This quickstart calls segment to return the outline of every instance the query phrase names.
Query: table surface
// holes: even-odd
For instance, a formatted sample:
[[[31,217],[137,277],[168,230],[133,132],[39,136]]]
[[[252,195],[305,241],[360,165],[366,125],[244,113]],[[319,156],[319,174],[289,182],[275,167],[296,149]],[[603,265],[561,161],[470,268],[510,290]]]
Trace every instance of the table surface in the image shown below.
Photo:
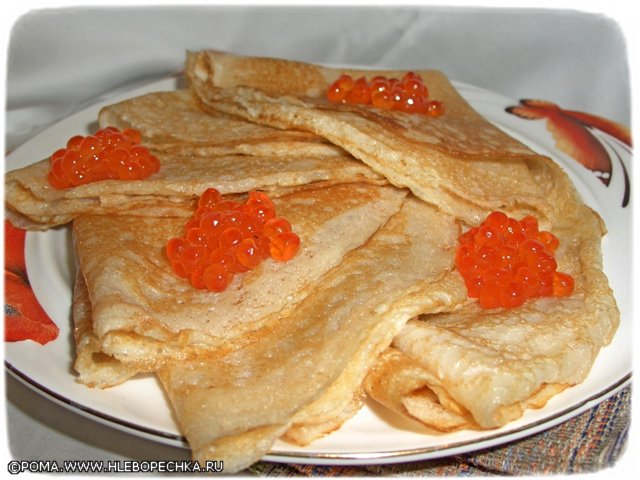
[[[240,54],[263,55],[325,63],[406,69],[437,68],[453,79],[517,98],[545,98],[567,109],[585,111],[629,126],[631,117],[629,67],[625,39],[615,20],[597,14],[559,10],[405,7],[282,7],[76,8],[33,11],[17,19],[10,38],[7,78],[6,150],[11,150],[52,124],[89,105],[181,70],[186,49],[216,48]],[[374,467],[323,467],[260,462],[245,473],[260,475],[393,475],[412,476],[526,474],[592,472],[624,463],[621,459],[629,436],[630,388],[625,388],[598,406],[561,425],[523,440],[488,450],[428,462]],[[80,416],[40,396],[7,374],[5,385],[6,403],[7,457],[22,460],[72,459],[109,460],[190,459],[188,450],[163,445],[123,433]]]

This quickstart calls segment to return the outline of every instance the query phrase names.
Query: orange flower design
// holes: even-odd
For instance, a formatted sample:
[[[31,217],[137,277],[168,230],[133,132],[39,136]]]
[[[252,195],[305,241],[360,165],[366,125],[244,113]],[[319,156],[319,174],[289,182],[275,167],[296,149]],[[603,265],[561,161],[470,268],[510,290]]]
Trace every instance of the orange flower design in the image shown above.
[[[552,135],[556,143],[556,147],[595,173],[605,185],[609,185],[612,171],[612,163],[611,158],[604,146],[592,132],[593,129],[597,129],[610,135],[631,148],[631,135],[629,129],[617,123],[598,116],[576,111],[562,109],[554,103],[542,100],[523,99],[518,106],[507,107],[506,111],[525,119],[545,119],[547,129]]]
[[[20,341],[30,339],[43,345],[57,338],[59,329],[42,308],[34,294],[29,282],[25,265],[24,250],[26,232],[13,226],[10,222],[5,220],[5,298],[4,302],[5,320],[5,341]]]

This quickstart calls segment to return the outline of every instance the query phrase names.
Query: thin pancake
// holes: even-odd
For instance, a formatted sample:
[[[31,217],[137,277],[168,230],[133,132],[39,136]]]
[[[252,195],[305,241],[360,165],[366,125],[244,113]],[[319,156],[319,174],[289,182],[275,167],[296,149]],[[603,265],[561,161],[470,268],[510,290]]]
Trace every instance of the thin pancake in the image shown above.
[[[216,52],[189,52],[186,72],[192,89],[203,103],[214,109],[246,118],[256,122],[281,128],[302,129],[324,137],[343,148],[397,185],[410,188],[416,196],[471,224],[476,224],[492,210],[504,208],[547,214],[550,207],[534,180],[527,164],[541,157],[525,146],[492,125],[470,107],[442,73],[434,71],[419,71],[433,98],[440,100],[445,104],[445,113],[437,118],[359,105],[331,104],[325,98],[328,85],[342,73],[349,73],[355,77],[381,75],[400,77],[404,72],[338,70],[299,62],[255,57],[242,57]]]
[[[365,379],[364,388],[372,398],[393,411],[419,422],[428,427],[441,432],[448,432],[463,429],[482,429],[467,409],[453,399],[434,377],[433,373],[423,367],[419,360],[410,357],[394,347],[389,347],[379,358],[375,365]],[[526,409],[542,408],[550,398],[564,390],[569,385],[559,384],[542,384],[539,389],[528,397],[502,409],[515,419]]]
[[[16,227],[41,230],[67,223],[82,214],[139,214],[149,216],[180,216],[206,188],[213,187],[225,194],[246,192],[256,189],[270,191],[275,194],[312,183],[321,183],[325,185],[354,182],[366,182],[374,184],[384,184],[387,180],[348,155],[280,157],[267,156],[233,155],[204,157],[200,156],[179,156],[169,153],[157,153],[162,165],[160,171],[147,179],[135,181],[115,180],[100,181],[62,190],[55,189],[48,182],[49,159],[44,160],[24,168],[8,172],[5,177],[5,204],[7,208],[7,216]]]
[[[311,292],[315,283],[324,273],[338,264],[346,253],[364,242],[400,208],[406,192],[390,186],[380,187],[363,184],[346,184],[331,187],[295,192],[274,200],[278,214],[288,219],[301,240],[301,248],[292,260],[282,263],[269,259],[250,272],[237,276],[225,292],[217,293],[194,289],[187,281],[176,276],[164,254],[164,247],[170,238],[181,234],[186,219],[124,216],[83,216],[75,220],[73,226],[77,257],[91,298],[93,331],[102,352],[148,372],[168,359],[184,359],[208,349],[226,347],[252,341],[268,315],[290,308]],[[90,381],[100,386],[100,378]]]
[[[232,473],[246,467],[266,454],[274,441],[292,427],[313,426],[335,416],[351,403],[360,388],[365,375],[405,322],[419,312],[434,312],[453,308],[465,298],[464,287],[459,277],[453,273],[453,252],[451,248],[457,236],[458,228],[452,218],[441,214],[414,197],[409,197],[399,212],[363,246],[349,253],[342,263],[328,273],[309,296],[291,312],[261,334],[260,342],[253,343],[228,355],[168,365],[158,373],[174,409],[177,419],[192,448],[194,458],[200,461],[219,459],[224,461],[225,472]]]
[[[84,278],[78,268],[74,285],[72,313],[74,325],[73,331],[75,344],[75,353],[74,368],[79,374],[79,381],[91,387],[105,387],[117,385],[136,375],[140,370],[138,365],[124,363],[109,355],[102,353],[100,343],[93,331],[91,304],[88,292]]]
[[[341,149],[329,143],[321,137],[306,132],[281,130],[248,122],[238,118],[233,118],[215,111],[205,111],[186,89],[167,92],[153,92],[106,106],[100,110],[98,117],[100,127],[112,126],[120,129],[133,128],[139,131],[142,137],[141,143],[157,151],[172,153],[179,156],[196,155],[204,156],[242,154],[264,156],[334,156],[342,154]]]
[[[602,271],[601,238],[605,231],[600,217],[582,203],[567,176],[554,164],[549,163],[535,172],[548,190],[549,201],[562,213],[551,229],[561,242],[556,254],[558,270],[571,274],[575,281],[575,291],[570,297],[537,299],[515,309],[483,310],[474,302],[456,312],[425,316],[410,322],[394,340],[394,347],[407,357],[402,361],[387,359],[387,367],[373,371],[366,383],[366,389],[372,396],[401,413],[409,414],[434,427],[444,429],[452,428],[452,420],[444,414],[464,416],[456,420],[485,428],[495,428],[521,416],[525,408],[544,405],[544,401],[567,385],[575,385],[585,379],[600,349],[611,341],[619,323],[619,311],[607,279]],[[424,405],[434,405],[433,392],[444,410],[439,417]],[[395,386],[386,389],[386,378],[396,377]],[[413,412],[408,410],[408,401],[413,402]],[[419,393],[421,386],[429,387]]]
[[[158,154],[162,164],[161,171],[145,180],[130,181],[120,180],[107,180],[79,186],[64,190],[58,190],[50,186],[47,180],[50,160],[44,160],[24,168],[7,173],[5,177],[5,201],[7,216],[16,227],[32,230],[42,230],[67,223],[82,214],[128,214],[160,217],[165,216],[184,216],[185,207],[191,207],[196,197],[209,187],[217,188],[223,194],[247,192],[251,190],[265,190],[277,195],[297,187],[313,183],[328,185],[353,182],[366,182],[379,185],[386,183],[384,178],[346,155],[330,157],[263,157],[244,155],[233,155],[214,157],[178,157],[171,154]]]
[[[330,184],[353,182],[387,183],[385,179],[357,161],[343,150],[310,133],[280,130],[228,117],[216,112],[208,113],[200,109],[187,90],[172,92],[154,92],[104,107],[99,113],[100,127],[137,128],[142,134],[142,144],[152,149],[161,161],[161,171],[143,181],[107,180],[63,190],[52,189],[47,179],[50,163],[48,158],[24,168],[8,172],[5,178],[5,202],[8,218],[18,227],[28,229],[44,229],[66,223],[81,214],[143,214],[149,216],[181,215],[185,204],[190,205],[194,198],[208,187],[215,187],[223,193],[240,193],[255,189],[279,191],[319,182]],[[171,202],[157,202],[164,198]]]

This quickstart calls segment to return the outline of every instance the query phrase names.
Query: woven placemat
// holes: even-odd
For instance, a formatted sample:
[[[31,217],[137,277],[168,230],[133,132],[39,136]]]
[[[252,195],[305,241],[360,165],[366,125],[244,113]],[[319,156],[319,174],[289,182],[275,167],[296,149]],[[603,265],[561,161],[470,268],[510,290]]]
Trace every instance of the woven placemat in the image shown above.
[[[441,459],[410,463],[376,466],[321,466],[260,462],[251,467],[250,472],[260,476],[403,476],[409,477],[529,475],[592,473],[614,466],[624,452],[628,437],[630,420],[631,387],[628,386],[595,407],[559,425],[521,440],[504,445],[467,454],[456,455]]]

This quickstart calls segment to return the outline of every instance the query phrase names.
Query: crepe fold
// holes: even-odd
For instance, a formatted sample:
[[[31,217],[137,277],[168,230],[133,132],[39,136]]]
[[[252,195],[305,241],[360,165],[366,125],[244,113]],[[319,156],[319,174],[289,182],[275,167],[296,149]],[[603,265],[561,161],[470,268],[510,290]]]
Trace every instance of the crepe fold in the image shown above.
[[[129,379],[144,370],[139,364],[122,362],[114,357],[103,352],[100,341],[93,331],[92,309],[88,289],[81,271],[77,268],[73,292],[72,312],[73,322],[73,334],[75,345],[75,358],[73,364],[79,381],[89,386],[105,387],[117,385]]]
[[[333,422],[356,401],[366,374],[407,320],[421,313],[448,310],[455,307],[467,297],[463,282],[453,270],[454,247],[458,233],[458,226],[453,219],[411,196],[405,202],[401,210],[365,244],[346,255],[343,261],[323,277],[312,293],[260,335],[260,340],[223,356],[201,357],[191,361],[166,365],[158,373],[173,407],[178,421],[191,446],[195,460],[223,459],[226,472],[232,473],[248,466],[267,453],[276,439],[290,432],[287,438],[306,442],[338,426]]]
[[[325,185],[354,182],[366,182],[378,185],[388,183],[386,179],[339,148],[329,145],[310,134],[278,130],[202,112],[186,92],[154,92],[104,108],[100,114],[101,126],[116,126],[120,128],[137,128],[152,147],[152,152],[160,159],[161,170],[149,178],[135,181],[105,180],[62,190],[52,188],[47,179],[50,161],[45,159],[23,168],[8,172],[5,177],[5,202],[7,216],[15,226],[25,229],[42,230],[67,223],[82,214],[133,214],[149,216],[188,216],[198,196],[207,188],[216,188],[223,194],[241,193],[257,189],[264,190],[275,196],[310,184],[321,183]]]
[[[181,156],[195,155],[204,156],[214,156],[238,154],[273,157],[277,156],[290,157],[298,155],[319,157],[342,155],[344,151],[323,138],[307,132],[291,130],[281,130],[235,118],[209,108],[192,95],[190,91],[182,89],[176,91],[152,92],[103,107],[99,112],[98,119],[101,128],[112,126],[122,130],[129,128],[137,129],[141,134],[141,144],[156,151],[172,153]]]
[[[433,98],[443,102],[446,113],[436,118],[361,105],[331,104],[326,99],[327,87],[342,73],[370,78],[376,75],[400,78],[405,72],[364,70],[345,70],[292,61],[257,57],[244,57],[212,51],[189,52],[186,71],[190,87],[204,104],[215,110],[243,117],[255,122],[280,128],[304,130],[324,137],[344,149],[398,186],[407,187],[419,198],[470,224],[478,224],[491,210],[502,209],[546,216],[551,208],[532,175],[529,164],[538,160],[540,156],[490,123],[471,108],[442,73],[435,71],[418,71]]]
[[[575,279],[575,292],[569,297],[532,300],[515,309],[484,310],[475,303],[467,304],[456,312],[422,316],[408,323],[393,341],[393,348],[384,354],[365,382],[365,389],[372,397],[396,411],[436,429],[446,431],[461,428],[496,428],[520,417],[526,408],[540,408],[554,395],[566,387],[580,383],[586,378],[600,349],[611,341],[619,323],[619,311],[607,279],[602,270],[601,238],[605,231],[600,217],[581,202],[571,182],[557,166],[550,163],[537,172],[548,190],[549,200],[565,215],[553,225],[553,232],[561,242],[556,255],[559,270],[570,274]]]
[[[365,242],[400,208],[407,192],[391,186],[374,186],[366,184],[346,184],[323,188],[301,190],[273,200],[278,213],[288,219],[301,241],[300,251],[288,262],[265,261],[249,272],[237,276],[225,291],[218,293],[195,289],[185,280],[175,275],[164,252],[165,245],[170,238],[181,235],[186,219],[177,217],[157,218],[153,217],[88,215],[77,218],[72,225],[76,254],[88,295],[76,294],[79,312],[91,312],[90,328],[81,326],[87,321],[76,322],[78,353],[77,369],[84,384],[103,387],[113,385],[113,378],[121,378],[104,368],[94,368],[88,359],[95,358],[119,369],[118,362],[127,365],[128,372],[153,371],[168,360],[181,361],[211,350],[231,349],[260,339],[262,330],[275,321],[271,316],[282,313],[313,292],[313,285],[329,270],[339,264],[346,253]]]

